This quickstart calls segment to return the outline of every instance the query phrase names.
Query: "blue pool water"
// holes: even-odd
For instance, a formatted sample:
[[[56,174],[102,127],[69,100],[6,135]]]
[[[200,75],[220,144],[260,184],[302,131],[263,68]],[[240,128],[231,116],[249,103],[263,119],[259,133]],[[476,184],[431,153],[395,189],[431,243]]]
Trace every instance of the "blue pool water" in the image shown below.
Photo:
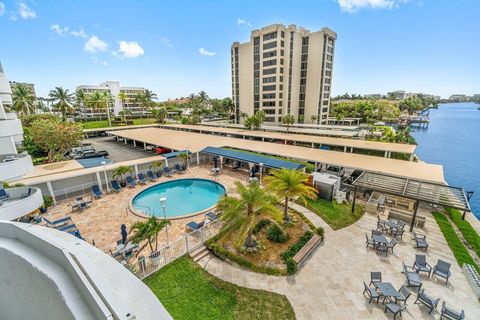
[[[428,129],[414,129],[413,135],[417,141],[418,145],[416,153],[424,161],[443,165],[444,169],[445,178],[448,183],[453,186],[463,187],[467,191],[474,191],[474,194],[470,201],[473,212],[476,217],[480,219],[480,111],[477,109],[480,105],[473,103],[457,103],[453,104],[441,104],[438,109],[434,109],[430,110],[430,123]]]
[[[207,209],[215,205],[226,192],[224,187],[220,184],[211,180],[201,179],[178,179],[158,184],[146,189],[135,196],[132,202],[134,208],[147,214],[147,208],[149,208],[153,214],[158,217],[163,217],[163,211],[159,199],[163,197],[167,198],[166,213],[166,217],[178,217],[190,214]]]

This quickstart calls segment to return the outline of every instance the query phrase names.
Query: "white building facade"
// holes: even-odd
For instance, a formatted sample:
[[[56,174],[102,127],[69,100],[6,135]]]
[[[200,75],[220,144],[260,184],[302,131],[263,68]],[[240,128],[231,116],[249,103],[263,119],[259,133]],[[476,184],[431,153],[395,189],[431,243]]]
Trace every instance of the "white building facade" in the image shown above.
[[[236,110],[236,122],[242,122],[242,115],[251,115],[262,109],[266,114],[266,123],[281,124],[283,116],[290,114],[294,116],[296,122],[326,124],[328,116],[332,81],[335,43],[338,34],[327,28],[314,32],[291,25],[274,24],[263,28],[252,31],[250,41],[245,43],[234,42],[231,48],[232,86],[232,95]]]

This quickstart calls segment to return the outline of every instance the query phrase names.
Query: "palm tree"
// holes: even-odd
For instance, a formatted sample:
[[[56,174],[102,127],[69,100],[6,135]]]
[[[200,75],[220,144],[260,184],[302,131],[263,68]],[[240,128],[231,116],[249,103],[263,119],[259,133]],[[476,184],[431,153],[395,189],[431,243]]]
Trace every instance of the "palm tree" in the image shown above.
[[[128,97],[125,92],[124,93],[123,91],[118,94],[118,99],[120,100],[122,107],[122,114],[121,114],[123,118],[125,125],[126,123],[126,119],[125,104],[128,98]]]
[[[166,118],[168,114],[167,109],[164,107],[160,107],[152,112],[155,116],[157,119],[159,123],[164,123]]]
[[[287,126],[287,134],[289,131],[290,125],[294,124],[295,122],[295,117],[293,115],[289,114],[288,114],[282,118],[282,123]]]
[[[308,180],[308,176],[307,174],[297,170],[290,170],[285,168],[283,169],[275,169],[270,171],[271,175],[264,178],[264,181],[266,185],[266,190],[272,191],[280,197],[284,199],[284,219],[287,223],[290,219],[288,215],[288,204],[289,198],[298,197],[304,202],[306,197],[311,198],[315,197],[316,193],[315,189],[307,184]]]
[[[86,121],[86,115],[85,104],[87,99],[87,95],[85,94],[84,90],[80,89],[77,89],[75,93],[75,103],[80,109],[83,113],[84,121]]]
[[[34,112],[36,105],[36,97],[32,92],[30,88],[23,84],[17,83],[14,88],[12,94],[13,103],[12,108],[18,115],[22,116],[29,115]]]
[[[129,173],[132,173],[132,171],[131,167],[127,166],[120,166],[113,170],[112,175],[114,179],[120,178],[120,182],[122,186],[122,187],[126,185],[125,179],[125,175]]]
[[[156,252],[158,249],[158,233],[170,222],[167,220],[160,220],[153,216],[146,221],[138,221],[132,226],[131,231],[134,231],[134,235],[130,239],[132,243],[138,244],[143,241],[148,240],[146,244],[140,248],[139,253],[146,247],[147,243],[150,247],[151,252]],[[154,242],[155,248],[153,245]]]
[[[145,99],[144,97],[144,93],[137,93],[134,98],[135,105],[136,103],[140,109],[140,118],[142,119],[141,121],[143,124],[143,111],[145,107],[145,102],[144,104]]]
[[[110,107],[113,103],[113,99],[110,93],[106,91],[101,92],[99,91],[95,91],[87,98],[87,103],[92,109],[97,111],[101,111],[105,110],[107,117],[108,121],[108,125],[111,126],[110,109]]]
[[[312,123],[317,123],[318,118],[319,119],[318,115],[312,115],[311,118]]]
[[[69,93],[69,89],[64,89],[61,87],[55,87],[55,89],[51,90],[48,96],[52,99],[53,103],[53,108],[56,110],[61,112],[63,121],[66,121],[68,112],[73,110],[72,105],[73,98],[73,94]]]
[[[223,197],[218,203],[218,207],[222,212],[221,219],[225,221],[225,226],[230,230],[241,229],[242,239],[245,234],[245,247],[255,247],[256,244],[253,239],[252,234],[252,228],[255,226],[257,218],[260,214],[271,213],[277,213],[278,211],[276,206],[277,200],[275,197],[263,190],[257,182],[253,182],[246,186],[238,181],[235,184],[239,198],[228,196]]]
[[[188,163],[190,158],[191,160],[191,157],[187,150],[186,152],[181,152],[178,156],[181,160],[181,161],[185,163],[185,167],[188,171]]]
[[[204,107],[208,106],[210,99],[208,95],[205,91],[200,91],[198,94],[198,98],[201,105]]]

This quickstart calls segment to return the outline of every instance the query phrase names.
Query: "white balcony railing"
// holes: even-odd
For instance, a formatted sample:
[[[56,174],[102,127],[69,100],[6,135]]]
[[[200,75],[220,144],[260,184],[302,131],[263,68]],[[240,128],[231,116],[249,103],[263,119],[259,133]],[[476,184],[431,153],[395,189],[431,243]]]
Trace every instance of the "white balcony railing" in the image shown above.
[[[8,120],[0,120],[0,138],[7,137],[11,137],[22,136],[23,134],[23,130],[22,126],[21,121],[20,119],[10,119]]]
[[[0,181],[10,180],[14,180],[22,177],[33,170],[33,165],[32,160],[30,155],[24,154],[0,154]]]
[[[40,189],[35,187],[17,187],[11,188],[4,189],[7,196],[0,194],[0,220],[14,220],[30,213],[34,211],[40,207],[43,203],[43,197]]]

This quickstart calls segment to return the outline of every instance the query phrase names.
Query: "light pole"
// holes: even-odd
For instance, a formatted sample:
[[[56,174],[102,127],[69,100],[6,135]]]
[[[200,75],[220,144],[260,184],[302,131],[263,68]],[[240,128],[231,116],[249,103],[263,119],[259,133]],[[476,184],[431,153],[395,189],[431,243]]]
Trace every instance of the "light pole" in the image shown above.
[[[165,197],[161,197],[163,198],[160,198],[160,203],[163,210],[164,216],[165,221],[166,219],[166,205],[167,199]],[[167,223],[165,227],[166,235],[167,245],[169,245],[168,227],[168,225]]]
[[[109,187],[107,174],[106,169],[106,161],[102,161],[101,163],[103,167],[105,179],[106,184],[107,192],[110,193],[110,191]]]

